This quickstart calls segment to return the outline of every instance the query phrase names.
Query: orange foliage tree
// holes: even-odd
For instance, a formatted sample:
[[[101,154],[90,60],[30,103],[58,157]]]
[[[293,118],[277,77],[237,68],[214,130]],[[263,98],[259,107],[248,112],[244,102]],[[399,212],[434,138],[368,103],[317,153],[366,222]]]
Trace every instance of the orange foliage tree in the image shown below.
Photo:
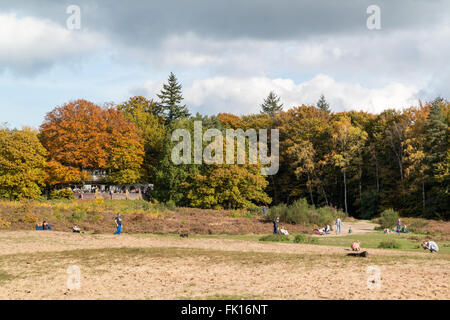
[[[84,100],[76,100],[54,109],[46,115],[44,122],[41,126],[40,139],[43,145],[48,151],[49,156],[47,169],[47,185],[51,186],[60,183],[79,182],[83,181],[85,177],[83,173],[83,169],[103,169],[110,170],[112,182],[121,183],[131,183],[136,182],[140,179],[139,170],[143,160],[143,145],[135,126],[127,121],[122,113],[114,109],[103,109],[91,102]]]

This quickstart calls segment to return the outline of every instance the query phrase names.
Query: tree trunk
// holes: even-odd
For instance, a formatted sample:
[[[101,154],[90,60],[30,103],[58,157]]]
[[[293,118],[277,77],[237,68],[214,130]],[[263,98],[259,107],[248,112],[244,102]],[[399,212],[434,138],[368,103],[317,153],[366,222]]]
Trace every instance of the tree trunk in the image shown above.
[[[329,204],[326,193],[324,189],[323,185],[321,185],[322,192],[324,196],[326,203],[327,206],[329,206]]]
[[[307,185],[308,183],[308,188],[310,196],[311,204],[314,205],[315,205],[314,202],[313,198],[311,185],[310,180],[309,174],[307,174],[307,178],[308,180]]]
[[[343,172],[344,184],[344,199],[345,213],[348,214],[347,205],[347,194],[346,177],[346,173],[345,168]]]
[[[422,193],[423,209],[423,214],[425,213],[426,203],[425,192],[424,181],[422,181]]]
[[[363,204],[362,201],[362,171],[360,166],[359,182],[359,189],[360,205],[360,214],[364,213],[363,212],[362,205]]]
[[[277,190],[275,184],[274,176],[272,174],[270,177],[272,182],[273,192],[273,202],[276,203],[277,203],[278,199],[277,194]]]
[[[378,195],[380,190],[379,183],[379,171],[378,160],[376,155],[375,153],[375,157],[376,171],[376,181],[377,191],[377,195]]]

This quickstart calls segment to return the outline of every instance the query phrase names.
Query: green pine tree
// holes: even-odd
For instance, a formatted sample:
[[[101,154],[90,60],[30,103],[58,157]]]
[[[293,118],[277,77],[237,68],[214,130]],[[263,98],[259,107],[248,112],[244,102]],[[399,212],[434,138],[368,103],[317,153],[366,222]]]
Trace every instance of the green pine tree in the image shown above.
[[[320,98],[317,103],[317,108],[326,112],[329,113],[331,112],[331,110],[328,103],[325,99],[324,95],[322,94],[320,97]]]
[[[432,102],[430,108],[430,112],[427,120],[425,123],[426,130],[429,150],[428,157],[430,164],[434,167],[445,158],[445,155],[448,147],[447,144],[447,128],[446,117],[443,111],[442,104],[445,102],[443,98],[439,97]]]
[[[185,98],[183,98],[181,88],[183,87],[179,84],[175,75],[171,72],[168,79],[168,83],[163,85],[163,89],[161,90],[161,94],[157,95],[160,100],[159,105],[163,111],[165,115],[166,120],[166,124],[170,124],[175,120],[191,116],[186,106],[187,105],[181,105],[181,101]]]
[[[272,90],[264,101],[262,105],[261,105],[263,114],[264,113],[268,113],[266,114],[274,115],[282,110],[283,104],[282,105],[281,100]]]
[[[427,140],[426,144],[427,154],[426,160],[430,169],[430,175],[432,180],[431,201],[431,206],[432,214],[442,214],[442,217],[448,218],[448,209],[449,199],[448,195],[449,191],[449,181],[448,176],[445,172],[449,166],[448,161],[448,128],[447,119],[442,106],[445,104],[444,98],[438,97],[432,103],[430,107],[430,112],[427,120],[425,123],[426,138]]]

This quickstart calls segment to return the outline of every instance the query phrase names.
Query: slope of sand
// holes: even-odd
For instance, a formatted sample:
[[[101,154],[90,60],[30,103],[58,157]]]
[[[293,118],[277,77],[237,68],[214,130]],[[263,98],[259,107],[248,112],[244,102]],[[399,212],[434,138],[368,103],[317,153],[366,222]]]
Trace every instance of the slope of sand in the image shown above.
[[[189,298],[219,298],[226,297],[269,299],[450,299],[450,263],[448,255],[430,254],[426,252],[407,252],[378,249],[370,249],[370,258],[346,258],[347,249],[341,247],[219,239],[192,238],[184,239],[169,236],[139,235],[91,235],[54,232],[15,231],[0,233],[0,299],[166,299]],[[81,271],[81,289],[68,291],[66,268],[71,265],[78,265]],[[368,266],[376,266],[380,272],[380,289],[368,289]]]

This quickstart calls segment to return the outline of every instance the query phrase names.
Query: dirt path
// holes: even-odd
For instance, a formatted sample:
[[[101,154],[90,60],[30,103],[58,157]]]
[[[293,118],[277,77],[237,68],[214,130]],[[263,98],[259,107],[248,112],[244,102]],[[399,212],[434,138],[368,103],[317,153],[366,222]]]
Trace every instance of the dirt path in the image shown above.
[[[345,221],[341,223],[341,234],[337,236],[342,236],[350,234],[348,233],[350,226],[352,229],[352,234],[364,234],[368,233],[373,232],[377,224],[371,222],[367,220],[357,220],[353,221]],[[330,234],[325,236],[336,236],[334,229]],[[332,227],[335,228],[335,226]]]

